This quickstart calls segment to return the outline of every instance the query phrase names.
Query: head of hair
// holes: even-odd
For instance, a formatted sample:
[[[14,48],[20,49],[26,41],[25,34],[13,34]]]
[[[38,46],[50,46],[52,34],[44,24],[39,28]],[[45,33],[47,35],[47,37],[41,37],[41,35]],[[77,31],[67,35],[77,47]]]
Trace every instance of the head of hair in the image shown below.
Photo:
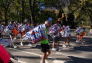
[[[46,27],[50,27],[51,25],[51,21],[45,21],[45,23]]]

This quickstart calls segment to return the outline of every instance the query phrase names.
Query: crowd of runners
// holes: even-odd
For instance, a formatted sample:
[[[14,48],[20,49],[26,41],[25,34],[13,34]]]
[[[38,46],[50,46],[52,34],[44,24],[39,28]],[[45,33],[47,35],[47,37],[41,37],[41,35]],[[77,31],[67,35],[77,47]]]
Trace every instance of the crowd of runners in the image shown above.
[[[71,35],[73,32],[71,32],[71,30],[70,26],[66,25],[63,25],[60,18],[59,17],[53,25],[52,22],[47,20],[46,22],[45,20],[45,23],[40,25],[34,26],[28,23],[21,23],[13,22],[9,22],[9,24],[7,25],[0,24],[0,38],[3,38],[4,35],[8,35],[12,40],[19,36],[20,38],[21,39],[25,39],[23,38],[25,35],[29,35],[27,33],[34,29],[37,29],[38,26],[38,30],[42,33],[40,34],[44,34],[45,35],[45,39],[43,39],[43,38],[42,36],[40,42],[41,44],[41,51],[44,53],[42,59],[42,63],[45,63],[45,59],[48,57],[51,52],[50,49],[49,43],[48,39],[49,41],[48,34],[52,39],[52,44],[51,49],[53,50],[57,50],[58,51],[59,50],[59,46],[60,40],[58,39],[64,38],[65,39],[63,43],[63,46],[61,47],[70,47],[70,38],[73,36]],[[78,27],[77,26],[74,32],[77,34],[75,35],[76,39],[77,44],[78,43],[82,43],[83,41],[82,40],[83,38],[86,34],[85,28],[81,26]],[[31,36],[26,36],[29,37]],[[37,34],[36,36],[38,36]]]
[[[72,32],[71,33],[71,29],[70,26],[66,25],[62,25],[59,17],[56,21],[56,23],[52,24],[51,25],[48,30],[48,34],[53,40],[53,47],[56,47],[54,46],[56,42],[57,44],[58,42],[58,41],[61,37],[65,38],[64,44],[65,43],[66,45],[70,45],[70,40],[69,39],[71,38],[71,34],[74,33],[76,33],[75,37],[76,35],[76,42],[82,42],[83,37],[87,34],[86,33],[85,28],[81,26],[77,27],[76,26],[76,30]],[[0,38],[3,38],[4,35],[8,35],[9,36],[13,39],[17,39],[15,38],[19,36],[21,39],[23,36],[24,35],[29,31],[38,26],[34,26],[28,23],[23,23],[25,24],[21,23],[13,22],[9,22],[9,24],[7,25],[0,24]]]

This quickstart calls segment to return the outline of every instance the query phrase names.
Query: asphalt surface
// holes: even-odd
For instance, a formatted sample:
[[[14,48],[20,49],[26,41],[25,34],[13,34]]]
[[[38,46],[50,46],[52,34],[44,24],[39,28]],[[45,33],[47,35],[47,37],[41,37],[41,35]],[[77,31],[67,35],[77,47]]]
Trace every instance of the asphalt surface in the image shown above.
[[[88,37],[86,37],[84,38],[85,42],[83,44],[77,43],[75,43],[75,38],[72,38],[71,41],[71,47],[66,48],[62,47],[62,42],[60,42],[61,46],[60,45],[60,50],[58,51],[52,51],[51,55],[50,55],[46,61],[46,63],[92,63],[92,38]],[[34,46],[34,45],[30,47],[26,45],[22,46],[19,45],[18,48],[11,48],[7,47],[7,49],[15,60],[16,60],[20,63],[40,63],[41,61],[42,52],[40,50],[40,46],[36,45],[38,46]]]

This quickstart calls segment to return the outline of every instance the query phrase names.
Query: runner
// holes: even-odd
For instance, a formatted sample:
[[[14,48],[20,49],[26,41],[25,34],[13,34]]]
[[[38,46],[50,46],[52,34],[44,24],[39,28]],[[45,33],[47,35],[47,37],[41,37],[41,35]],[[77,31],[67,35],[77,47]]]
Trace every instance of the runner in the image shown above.
[[[79,43],[84,41],[82,40],[83,38],[86,34],[85,28],[81,27],[78,27],[76,30],[76,34],[77,38],[76,42]]]
[[[67,47],[68,46],[69,48],[70,44],[70,35],[71,37],[70,27],[68,26],[63,26],[62,31],[60,32],[62,36],[63,38],[64,36],[65,41],[63,45],[63,47]]]
[[[49,43],[47,33],[47,29],[50,25],[50,22],[46,21],[44,22],[46,23],[41,25],[43,29],[43,32],[46,32],[44,34],[46,38],[47,39],[44,39],[40,41],[41,43],[41,51],[43,52],[42,63],[47,63],[45,61],[51,53]]]
[[[21,39],[24,34],[25,36],[26,31],[25,28],[25,24],[21,24],[23,23],[19,24],[18,28],[20,35],[21,33]]]
[[[45,21],[45,23],[37,26],[28,32],[23,36],[23,40],[31,40],[32,43],[35,43],[40,42],[41,44],[41,51],[43,52],[42,61],[41,63],[45,63],[46,58],[47,59],[51,52],[50,49],[48,37],[47,33],[48,29],[48,26],[49,28],[51,24],[50,21]]]
[[[56,24],[52,25],[49,30],[49,33],[52,38],[53,38],[52,49],[53,51],[58,50],[59,50],[59,45],[60,35],[59,31],[60,33],[60,29],[61,25],[60,26],[61,22],[60,24],[61,21],[58,21],[60,19],[57,20]]]
[[[14,29],[12,29],[13,39],[16,38],[19,33],[19,30],[18,32],[17,27],[14,27]]]

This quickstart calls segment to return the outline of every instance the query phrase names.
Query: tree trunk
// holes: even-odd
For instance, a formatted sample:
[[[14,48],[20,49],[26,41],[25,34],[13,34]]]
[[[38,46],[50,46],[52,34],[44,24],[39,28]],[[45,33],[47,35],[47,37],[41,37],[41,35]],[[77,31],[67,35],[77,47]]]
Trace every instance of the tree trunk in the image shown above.
[[[25,6],[24,3],[25,5],[25,0],[22,0],[22,24],[25,18],[25,14],[24,10]]]
[[[7,9],[4,10],[4,15],[5,25],[9,24],[8,23],[7,14]]]
[[[33,19],[32,12],[33,0],[29,0],[29,4],[31,13],[30,12],[30,17],[29,20],[30,18],[30,23],[33,24]]]
[[[92,15],[90,15],[91,27],[92,25]]]
[[[35,18],[35,1],[37,0],[29,0],[29,2],[31,13],[30,18],[31,24],[35,24],[36,23]]]

